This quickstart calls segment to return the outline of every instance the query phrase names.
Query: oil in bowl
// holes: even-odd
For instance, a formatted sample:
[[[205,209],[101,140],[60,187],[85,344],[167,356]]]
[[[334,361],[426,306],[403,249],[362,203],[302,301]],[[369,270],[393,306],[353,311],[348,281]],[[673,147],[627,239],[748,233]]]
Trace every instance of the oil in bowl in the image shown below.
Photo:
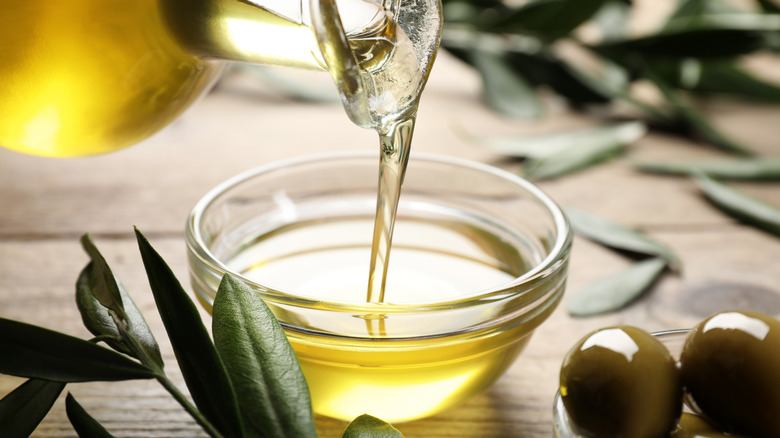
[[[429,416],[462,402],[491,385],[513,362],[560,301],[566,280],[571,231],[561,210],[539,188],[516,176],[482,164],[433,156],[415,156],[410,162],[396,220],[384,301],[368,303],[366,295],[376,199],[377,154],[343,153],[311,157],[267,166],[242,174],[216,187],[196,205],[186,226],[192,284],[201,303],[209,310],[222,275],[229,271],[246,281],[265,300],[285,330],[307,380],[315,413],[346,420],[367,413],[395,423]]]

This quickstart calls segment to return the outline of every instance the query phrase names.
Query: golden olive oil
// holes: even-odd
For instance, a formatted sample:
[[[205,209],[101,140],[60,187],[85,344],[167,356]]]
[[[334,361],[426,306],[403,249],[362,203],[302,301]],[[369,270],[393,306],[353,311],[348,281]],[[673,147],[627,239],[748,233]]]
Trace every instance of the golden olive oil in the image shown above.
[[[209,88],[217,78],[225,60],[316,69],[326,68],[310,26],[298,21],[304,17],[286,17],[241,0],[146,0],[12,1],[0,1],[0,32],[5,42],[0,49],[0,146],[31,154],[55,157],[69,157],[106,153],[138,143],[167,125]],[[342,0],[345,10],[354,5],[370,5],[359,9],[349,21],[350,44],[364,69],[377,69],[395,42],[394,29],[376,6],[359,0]]]
[[[66,157],[109,152],[139,142],[166,125],[183,111],[216,78],[219,68],[184,52],[163,27],[156,0],[104,0],[50,1],[0,1],[0,33],[4,40],[0,49],[0,145],[26,153],[49,156]]]
[[[307,308],[270,304],[284,326],[309,384],[315,412],[348,421],[365,412],[390,421],[406,421],[430,415],[448,408],[481,391],[503,373],[525,346],[532,332],[555,306],[550,306],[532,316],[478,328],[478,324],[491,319],[491,310],[458,307],[471,296],[487,289],[500,290],[530,268],[533,263],[504,238],[459,219],[450,220],[402,217],[398,219],[386,288],[387,302],[364,304],[377,310],[377,314],[361,314],[359,298],[365,291],[364,274],[371,250],[370,236],[374,218],[364,216],[302,221],[242,239],[244,243],[225,259],[229,268],[267,287],[270,295],[277,291],[323,303]],[[426,304],[449,302],[453,305],[426,314]]]

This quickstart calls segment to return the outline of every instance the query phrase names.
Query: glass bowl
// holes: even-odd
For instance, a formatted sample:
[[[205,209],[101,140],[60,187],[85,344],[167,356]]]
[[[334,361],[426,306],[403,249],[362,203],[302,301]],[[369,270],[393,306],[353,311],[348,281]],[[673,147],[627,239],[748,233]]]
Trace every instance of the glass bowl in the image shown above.
[[[366,302],[373,219],[376,207],[379,154],[346,152],[291,160],[249,171],[220,184],[200,200],[189,217],[186,230],[192,286],[199,300],[209,311],[222,274],[229,272],[244,279],[268,304],[287,333],[308,382],[315,413],[349,421],[364,412],[394,423],[424,417],[454,406],[486,388],[505,371],[561,300],[566,280],[572,233],[561,209],[536,186],[512,174],[481,164],[437,156],[416,155],[410,160],[399,207],[384,303]]]
[[[554,436],[557,438],[586,438],[586,436],[581,434],[577,429],[576,425],[572,423],[566,411],[560,392],[557,392],[553,404],[553,418]],[[667,347],[673,357],[678,358],[683,348],[689,329],[677,329],[651,333],[656,337]]]

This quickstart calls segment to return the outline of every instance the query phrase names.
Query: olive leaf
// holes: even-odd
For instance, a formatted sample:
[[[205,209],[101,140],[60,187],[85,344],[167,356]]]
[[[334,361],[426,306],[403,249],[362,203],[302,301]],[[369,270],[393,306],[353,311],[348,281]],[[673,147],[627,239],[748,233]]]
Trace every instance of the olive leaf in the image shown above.
[[[535,89],[528,84],[523,77],[513,72],[501,55],[481,50],[473,50],[470,55],[473,64],[480,73],[483,81],[483,93],[488,104],[494,109],[507,116],[530,119],[539,117],[542,111],[540,102],[537,96]]]
[[[702,19],[702,17],[713,16],[716,14],[733,14],[741,12],[725,1],[721,0],[680,0],[676,9],[670,14],[665,23],[664,28],[685,27],[689,25],[695,25],[697,21]]]
[[[582,80],[575,72],[567,60],[559,57],[553,48],[530,52],[524,51],[515,51],[509,50],[504,52],[505,60],[515,73],[535,87],[547,86],[565,98],[574,108],[585,108],[589,105],[596,104],[603,104],[609,102],[609,97],[587,82]]]
[[[243,417],[250,436],[283,438],[288,437],[316,437],[316,431],[312,414],[310,397],[307,384],[294,353],[281,327],[265,303],[248,285],[226,273],[221,282],[213,304],[213,330],[215,344],[226,365],[235,386]]]
[[[664,271],[667,261],[661,258],[652,258],[636,263],[625,270],[602,279],[581,290],[570,297],[567,304],[567,311],[574,316],[590,316],[618,310],[628,305],[651,287]]]
[[[653,83],[667,100],[672,107],[680,123],[686,128],[713,145],[725,151],[744,156],[750,156],[755,154],[744,146],[723,134],[697,109],[692,105],[686,102],[684,98],[658,75],[650,64],[645,64],[643,69],[645,77]]]
[[[531,179],[543,179],[556,177],[579,170],[604,161],[623,152],[626,146],[644,135],[646,131],[645,125],[639,122],[627,122],[602,127],[532,136],[479,137],[460,129],[460,133],[464,138],[503,155],[528,159],[524,169],[525,176]]]
[[[173,349],[187,386],[196,405],[203,415],[224,435],[232,438],[243,436],[243,427],[236,398],[235,391],[223,362],[216,350],[195,306],[167,264],[154,249],[140,231],[136,227],[135,232],[145,268],[158,310],[171,342]]]
[[[123,321],[127,320],[117,282],[110,267],[102,255],[93,243],[89,235],[85,234],[80,239],[82,246],[89,256],[96,268],[89,271],[88,282],[88,286],[95,295],[95,298],[105,307],[116,313]]]
[[[780,5],[776,4],[771,0],[758,0],[758,2],[764,11],[772,13],[780,13]]]
[[[341,438],[403,438],[403,435],[396,428],[380,419],[367,414],[363,414],[354,419],[348,426],[344,432]]]
[[[638,53],[644,56],[659,56],[683,58],[731,57],[752,53],[766,46],[766,39],[763,32],[772,27],[771,20],[765,20],[761,17],[752,22],[742,14],[734,14],[727,17],[713,16],[702,16],[693,21],[686,17],[678,21],[669,21],[662,31],[655,34],[623,40],[606,42],[591,46],[595,51],[614,60],[630,63],[632,54]]]
[[[776,84],[760,79],[747,71],[734,60],[728,59],[702,59],[688,58],[668,62],[656,61],[657,73],[672,86],[694,92],[698,95],[729,95],[751,100],[776,104],[780,103],[780,87]]]
[[[35,379],[29,379],[4,397],[0,402],[0,430],[4,438],[26,438],[30,436],[50,410],[57,398],[65,387],[64,383]]]
[[[628,25],[630,18],[630,14],[631,6],[625,2],[618,0],[614,0],[606,2],[594,17],[594,21],[601,33],[604,41],[613,41],[625,39],[628,33]]]
[[[653,239],[641,232],[618,223],[573,207],[563,208],[575,232],[580,235],[603,245],[616,249],[630,252],[659,257],[666,261],[671,269],[679,272],[682,268],[682,264],[679,258],[665,245]]]
[[[537,180],[557,177],[566,174],[597,164],[622,153],[628,144],[645,134],[645,126],[635,121],[629,123],[595,130],[590,132],[591,136],[585,135],[582,143],[577,142],[576,137],[572,137],[570,146],[546,155],[531,157],[524,167],[524,173],[526,177]]]
[[[708,200],[724,212],[741,221],[780,237],[780,209],[748,195],[704,174],[698,174],[694,178],[699,188]]]
[[[69,392],[66,397],[66,413],[72,425],[80,438],[114,438],[100,423],[87,413],[85,409],[80,405]]]
[[[0,318],[0,373],[22,377],[35,378],[61,382],[108,381],[153,378],[156,374],[147,367],[132,360],[125,356],[91,342],[40,327],[6,319]]]
[[[142,314],[124,288],[114,275],[102,256],[89,237],[85,235],[82,239],[82,243],[93,260],[82,271],[77,281],[76,292],[76,302],[86,328],[95,335],[101,337],[113,348],[137,358],[148,365],[152,365],[145,360],[150,360],[155,367],[163,368],[164,364],[156,341]],[[97,297],[111,296],[112,309],[106,308]],[[119,322],[111,314],[109,310],[118,318],[121,313],[123,317]],[[96,278],[100,278],[99,283],[92,280]],[[118,298],[113,295],[118,293]]]
[[[646,131],[645,125],[640,122],[628,122],[592,128],[555,132],[546,134],[530,136],[526,135],[496,136],[478,136],[467,132],[460,127],[458,132],[462,137],[491,151],[512,157],[525,158],[541,158],[555,155],[574,148],[597,149],[605,144],[611,144],[615,143],[628,144],[640,138]]]
[[[524,174],[528,179],[538,180],[554,178],[580,170],[602,162],[619,155],[625,150],[625,145],[621,143],[604,143],[600,144],[594,144],[589,147],[575,147],[567,149],[556,154],[529,160],[524,167]]]
[[[492,30],[511,32],[517,30],[539,34],[548,39],[556,39],[566,35],[591,18],[602,6],[607,0],[533,0],[498,17],[492,25]]]
[[[745,158],[719,159],[710,159],[660,162],[646,161],[635,162],[634,166],[640,171],[664,174],[687,175],[706,174],[712,177],[734,180],[744,180],[773,181],[780,180],[780,158],[753,157]]]

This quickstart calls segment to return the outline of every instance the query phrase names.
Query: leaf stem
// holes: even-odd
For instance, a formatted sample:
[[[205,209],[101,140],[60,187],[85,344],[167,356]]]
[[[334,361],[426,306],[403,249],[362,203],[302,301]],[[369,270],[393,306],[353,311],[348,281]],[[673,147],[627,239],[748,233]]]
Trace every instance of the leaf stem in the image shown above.
[[[160,383],[196,421],[212,438],[225,438],[201,413],[195,406],[191,404],[187,397],[182,393],[179,390],[167,376],[163,374],[158,374],[157,379]]]

